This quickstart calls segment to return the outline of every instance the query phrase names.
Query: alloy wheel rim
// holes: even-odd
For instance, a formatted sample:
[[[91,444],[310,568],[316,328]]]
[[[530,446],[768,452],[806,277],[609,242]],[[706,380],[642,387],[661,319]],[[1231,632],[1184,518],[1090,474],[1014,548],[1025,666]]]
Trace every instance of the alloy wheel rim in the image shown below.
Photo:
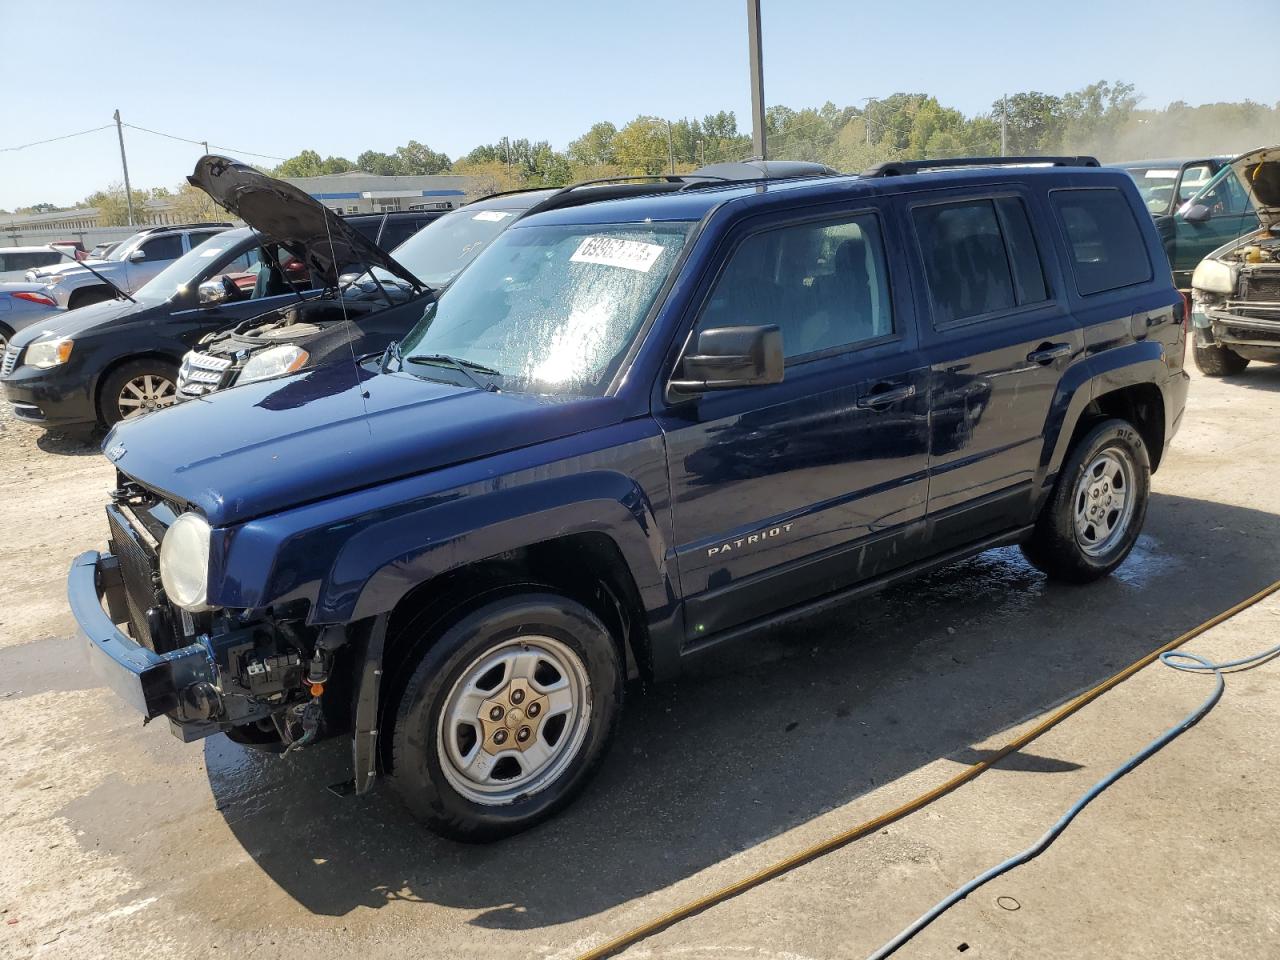
[[[467,800],[486,806],[503,805],[546,788],[559,777],[578,754],[585,739],[591,712],[591,689],[585,665],[577,653],[558,640],[544,636],[522,636],[488,650],[466,668],[451,689],[437,720],[437,747],[443,772],[450,785]]]
[[[1122,450],[1108,449],[1096,455],[1080,478],[1075,491],[1073,517],[1076,540],[1083,552],[1090,556],[1098,556],[1111,550],[1127,533],[1135,509],[1134,472],[1132,461]]]
[[[167,377],[154,374],[146,374],[132,379],[124,385],[117,400],[117,406],[124,420],[172,405],[176,402],[176,384]]]

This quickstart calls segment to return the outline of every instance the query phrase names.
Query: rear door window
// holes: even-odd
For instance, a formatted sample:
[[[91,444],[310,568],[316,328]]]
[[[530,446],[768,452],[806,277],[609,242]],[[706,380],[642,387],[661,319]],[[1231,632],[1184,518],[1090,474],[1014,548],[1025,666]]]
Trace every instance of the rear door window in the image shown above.
[[[1044,301],[1049,297],[1035,240],[1023,202],[1015,197],[967,200],[919,206],[913,210],[913,219],[924,264],[935,327],[942,327]]]
[[[1053,190],[1050,196],[1068,240],[1077,290],[1083,297],[1148,281],[1153,274],[1144,236],[1124,194],[1116,188]]]
[[[219,233],[221,231],[205,231],[203,232],[193,232],[188,235],[189,249],[193,249]]]

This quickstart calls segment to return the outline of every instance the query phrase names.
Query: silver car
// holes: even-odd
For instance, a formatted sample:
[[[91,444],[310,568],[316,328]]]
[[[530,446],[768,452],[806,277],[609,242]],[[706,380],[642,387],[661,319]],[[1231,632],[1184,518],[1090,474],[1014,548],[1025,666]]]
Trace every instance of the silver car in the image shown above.
[[[68,260],[61,252],[47,246],[0,247],[0,281],[23,280],[28,270],[57,265]]]
[[[44,290],[40,284],[19,281],[15,282],[0,282],[0,365],[2,365],[9,341],[15,333],[31,325],[58,317],[62,314],[56,303]],[[0,376],[4,372],[0,366]]]
[[[81,263],[69,260],[57,265],[28,270],[24,279],[42,285],[43,290],[63,309],[73,309],[116,297],[115,287],[127,293],[136,291],[184,254],[213,236],[231,227],[231,223],[205,223],[151,227],[134,234],[110,252],[104,261],[88,261],[94,270],[86,269]]]

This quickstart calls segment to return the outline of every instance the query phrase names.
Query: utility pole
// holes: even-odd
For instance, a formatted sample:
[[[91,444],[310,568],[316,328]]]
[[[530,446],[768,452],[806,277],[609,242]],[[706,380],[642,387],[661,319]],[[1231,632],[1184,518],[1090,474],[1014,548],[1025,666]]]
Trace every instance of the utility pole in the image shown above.
[[[706,162],[705,155],[705,141],[700,139],[696,141],[696,145],[700,158],[700,165],[705,166]]]
[[[765,106],[763,86],[760,0],[747,0],[747,12],[749,43],[749,66],[751,77],[752,120],[753,128],[753,153],[762,160],[766,159]]]
[[[866,145],[870,149],[872,145],[872,134],[870,114],[870,109],[872,104],[877,101],[877,97],[865,97],[864,100],[866,104],[864,108],[864,121]]]
[[[114,113],[114,118],[117,128],[121,157],[126,198],[128,222],[130,226],[135,225],[135,221],[131,191],[122,128],[122,122],[118,108]]]
[[[676,170],[674,156],[672,126],[670,121],[666,119],[667,134],[669,155],[670,173],[675,176]]]
[[[1007,94],[1002,97],[1001,106],[1001,157],[1007,156]]]
[[[208,141],[202,141],[203,152],[207,155],[209,152]]]

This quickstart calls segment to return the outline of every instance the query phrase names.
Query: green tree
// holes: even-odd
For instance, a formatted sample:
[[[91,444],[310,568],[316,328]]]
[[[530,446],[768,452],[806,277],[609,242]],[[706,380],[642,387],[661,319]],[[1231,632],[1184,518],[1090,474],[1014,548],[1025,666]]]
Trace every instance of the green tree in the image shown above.
[[[451,160],[446,154],[434,151],[427,146],[415,140],[411,140],[405,145],[397,148],[395,156],[399,163],[402,172],[407,175],[432,175],[447,171],[451,165]]]
[[[614,142],[619,131],[612,122],[604,121],[595,124],[583,135],[569,144],[566,152],[570,164],[582,167],[595,167],[617,163],[614,149]]]
[[[183,181],[173,194],[165,190],[165,199],[170,199],[170,211],[182,222],[206,222],[227,220],[229,213],[219,206],[202,190]]]
[[[399,158],[379,151],[367,150],[358,155],[356,162],[358,169],[370,174],[384,176],[396,175],[402,172]]]
[[[99,226],[119,226],[128,225],[128,203],[123,184],[116,181],[104,190],[98,191],[85,198],[82,205],[97,208]],[[147,190],[131,190],[135,224],[144,225],[150,222],[147,202],[150,198]]]

